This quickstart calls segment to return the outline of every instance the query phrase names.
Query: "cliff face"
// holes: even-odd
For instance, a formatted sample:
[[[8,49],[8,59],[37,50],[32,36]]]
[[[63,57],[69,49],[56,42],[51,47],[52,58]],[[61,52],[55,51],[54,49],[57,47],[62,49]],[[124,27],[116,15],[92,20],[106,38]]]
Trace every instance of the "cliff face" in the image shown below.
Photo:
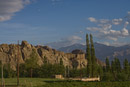
[[[54,64],[54,63],[58,63],[60,62],[60,58],[62,58],[64,66],[70,66],[72,68],[80,68],[80,66],[81,64],[81,67],[85,67],[87,64],[87,60],[85,58],[85,54],[78,54],[66,53],[52,49],[47,46],[34,46],[30,44],[26,41],[22,41],[21,45],[11,44],[10,45],[6,44],[1,44],[0,47],[0,60],[3,60],[3,63],[10,63],[12,69],[16,70],[17,59],[19,56],[19,61],[20,63],[24,63],[26,59],[30,58],[30,54],[31,54],[33,49],[35,49],[36,53],[38,56],[38,62],[36,62],[40,65],[42,65],[44,60],[44,57],[46,57],[49,63]],[[100,64],[102,63],[98,61],[99,65]],[[18,50],[19,47],[19,52]]]

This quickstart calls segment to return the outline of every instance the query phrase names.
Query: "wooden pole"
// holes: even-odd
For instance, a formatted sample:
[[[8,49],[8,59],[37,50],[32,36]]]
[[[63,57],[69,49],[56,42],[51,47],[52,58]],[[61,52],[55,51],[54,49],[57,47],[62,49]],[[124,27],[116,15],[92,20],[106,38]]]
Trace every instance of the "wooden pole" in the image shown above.
[[[1,83],[1,87],[5,86],[3,84],[3,59],[2,57],[1,64],[1,80],[2,78]]]
[[[82,79],[82,72],[81,61],[81,56],[79,56],[80,58],[80,79]]]
[[[17,87],[19,87],[19,39],[18,41],[18,50],[17,63]]]
[[[68,54],[68,59],[69,59],[68,64],[68,73],[67,71],[68,75],[68,79],[70,76],[70,71],[69,73],[70,67],[70,59],[69,58],[70,58]]]

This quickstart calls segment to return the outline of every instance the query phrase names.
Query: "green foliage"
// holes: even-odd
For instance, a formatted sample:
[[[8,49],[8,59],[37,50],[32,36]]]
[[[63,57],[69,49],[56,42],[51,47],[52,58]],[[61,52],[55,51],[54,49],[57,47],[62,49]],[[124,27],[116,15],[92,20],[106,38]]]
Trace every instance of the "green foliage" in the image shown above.
[[[80,69],[71,69],[70,72],[70,77],[76,78],[77,76],[77,78],[82,77],[86,77],[87,70],[86,69],[88,68],[84,68]]]
[[[120,62],[118,58],[115,58],[114,63],[115,61],[115,68],[116,66],[115,71],[119,73],[120,71],[121,73],[121,66]]]
[[[130,82],[88,82],[74,81],[52,81],[54,82],[50,82],[43,85],[43,86],[48,87],[130,87]]]
[[[70,72],[70,77],[74,77],[72,78],[76,77],[80,77],[81,72],[79,71],[81,70],[75,69],[71,69]]]
[[[20,78],[20,85],[26,85],[23,87],[32,87],[30,86],[35,87],[130,87],[130,83],[129,81],[125,81],[124,83],[124,81],[120,82],[107,82],[109,81],[105,82],[86,82],[76,81],[66,80],[52,79],[38,78]],[[11,84],[12,85],[16,85],[16,78],[6,78],[5,80],[5,84],[7,85]]]
[[[3,66],[3,77],[5,78],[9,78],[16,77],[16,71],[12,70],[9,63],[5,64]],[[2,74],[1,70],[2,66],[1,68],[1,61],[0,64],[0,78],[1,76],[1,72]]]
[[[129,71],[130,68],[129,63],[127,59],[125,59],[123,64],[124,66],[124,70],[125,74],[129,74],[130,70]]]
[[[103,77],[102,80],[105,81],[114,81],[115,78],[114,78],[112,73],[108,72],[105,72]]]
[[[30,73],[30,77],[32,77],[34,69],[38,67],[38,63],[37,65],[38,59],[38,54],[37,56],[36,51],[37,50],[33,49],[31,55],[30,53],[30,58],[28,58],[25,62],[25,67],[28,73],[29,71]]]
[[[124,62],[123,66],[124,65],[122,70],[120,63],[120,62],[118,58],[115,58],[111,63],[111,67],[109,66],[109,62],[108,61],[110,60],[106,59],[106,67],[104,72],[103,81],[125,81],[130,80],[129,77],[130,74],[129,73],[130,69],[129,71],[129,65],[128,60],[125,59]]]
[[[25,64],[20,64],[19,69],[19,74],[20,72],[19,76],[22,77],[27,77],[28,76],[28,72],[26,70]]]
[[[103,75],[103,67],[99,65],[97,69],[97,73],[99,76],[102,81]]]
[[[106,58],[106,72],[110,72],[110,65],[109,60],[110,59]]]
[[[86,51],[86,58],[88,62],[87,67],[87,77],[91,77],[92,75],[92,64],[91,55],[90,48],[89,44],[90,46],[89,42],[89,38],[87,33],[86,35],[86,48],[87,46]]]
[[[10,64],[5,64],[3,68],[4,72],[3,70],[4,74],[4,77],[7,78],[15,77],[16,76],[16,72],[15,71],[11,69]]]
[[[68,78],[70,77],[69,73],[70,74],[69,66],[66,66],[65,69],[65,77],[69,77]]]
[[[126,74],[123,72],[119,73],[117,75],[116,81],[127,81],[128,79],[128,74]]]
[[[113,60],[111,63],[111,69],[112,73],[114,73],[116,68],[115,62]]]
[[[44,60],[43,63],[46,64],[48,63],[47,58],[48,57],[44,56]]]
[[[91,47],[91,55],[92,67],[92,77],[98,76],[97,75],[97,66],[96,59],[94,46],[92,33],[91,35],[90,33],[90,37]]]
[[[60,65],[63,65],[63,61],[61,57],[60,60]]]
[[[63,65],[57,64],[45,64],[41,66],[38,74],[41,76],[39,77],[50,78],[51,78],[55,76],[56,75],[60,75],[58,74],[63,75],[64,75],[65,71],[65,69]]]

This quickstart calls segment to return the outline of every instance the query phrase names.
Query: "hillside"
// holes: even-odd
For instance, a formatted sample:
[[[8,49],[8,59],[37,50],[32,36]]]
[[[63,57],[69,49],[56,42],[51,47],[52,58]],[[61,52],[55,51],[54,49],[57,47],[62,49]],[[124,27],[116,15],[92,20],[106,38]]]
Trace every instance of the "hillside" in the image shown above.
[[[96,57],[103,61],[105,61],[105,58],[108,57],[109,57],[110,60],[113,60],[113,58],[117,57],[121,60],[119,61],[123,61],[125,57],[126,58],[127,58],[129,62],[130,60],[130,45],[120,46],[121,47],[107,46],[102,44],[96,43],[94,43],[95,49]],[[67,47],[63,47],[57,50],[62,51],[67,53],[73,51],[75,49],[79,49],[84,50],[85,53],[86,47],[87,46],[80,44],[75,44]]]

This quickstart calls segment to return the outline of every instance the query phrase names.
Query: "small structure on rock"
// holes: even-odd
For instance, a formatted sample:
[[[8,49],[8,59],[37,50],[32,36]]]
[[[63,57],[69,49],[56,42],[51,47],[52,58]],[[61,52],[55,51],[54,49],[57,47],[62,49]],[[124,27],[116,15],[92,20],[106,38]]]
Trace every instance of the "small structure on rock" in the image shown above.
[[[72,54],[84,54],[86,53],[82,50],[76,49],[72,51]]]

